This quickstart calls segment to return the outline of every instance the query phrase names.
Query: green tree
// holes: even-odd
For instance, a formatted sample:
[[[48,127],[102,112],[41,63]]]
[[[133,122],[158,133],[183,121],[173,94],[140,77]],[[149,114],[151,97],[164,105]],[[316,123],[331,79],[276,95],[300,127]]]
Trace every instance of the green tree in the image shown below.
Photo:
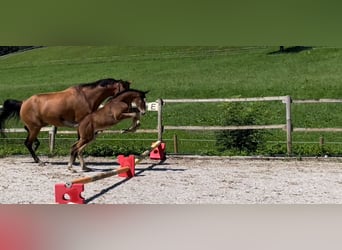
[[[231,151],[241,153],[252,154],[256,152],[260,147],[264,145],[265,130],[255,130],[250,129],[246,130],[228,130],[218,131],[216,134],[216,144],[217,148],[220,152],[227,151]],[[225,104],[226,108],[224,126],[229,126],[258,125],[262,119],[265,114],[265,108],[263,104],[257,103],[242,103],[238,102],[234,103]]]

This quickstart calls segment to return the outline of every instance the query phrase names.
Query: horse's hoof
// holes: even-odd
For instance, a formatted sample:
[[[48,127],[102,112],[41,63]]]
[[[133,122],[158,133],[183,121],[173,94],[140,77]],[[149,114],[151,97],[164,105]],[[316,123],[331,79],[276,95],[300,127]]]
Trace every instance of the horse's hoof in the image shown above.
[[[92,170],[92,169],[87,167],[83,167],[82,170],[84,172],[91,172]]]
[[[69,166],[68,169],[70,171],[73,173],[77,173],[77,172],[73,167]]]
[[[44,167],[42,166],[46,166],[45,162],[40,161],[39,163],[38,161],[38,165]]]

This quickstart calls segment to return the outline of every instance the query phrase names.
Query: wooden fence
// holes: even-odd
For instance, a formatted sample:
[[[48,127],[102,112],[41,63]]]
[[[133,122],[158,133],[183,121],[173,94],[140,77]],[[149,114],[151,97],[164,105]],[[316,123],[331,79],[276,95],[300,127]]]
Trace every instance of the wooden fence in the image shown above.
[[[290,155],[292,151],[292,132],[342,132],[342,128],[294,128],[292,124],[292,117],[291,110],[292,104],[324,103],[342,103],[342,99],[326,99],[304,100],[294,100],[289,96],[277,96],[275,97],[240,98],[200,99],[158,99],[157,101],[148,103],[148,110],[158,112],[156,129],[138,129],[136,133],[157,133],[158,137],[157,140],[162,141],[163,139],[163,132],[167,130],[203,131],[208,130],[212,131],[225,130],[243,130],[258,129],[256,130],[265,129],[280,129],[286,131],[287,154]],[[233,126],[172,126],[163,123],[163,106],[168,104],[181,103],[210,103],[233,102],[265,102],[274,101],[281,101],[285,106],[286,115],[283,124],[259,125]],[[53,126],[40,130],[49,132],[49,139],[50,151],[53,151],[55,141],[56,131]],[[19,132],[27,132],[23,129],[19,129],[4,129],[4,133]],[[76,134],[76,131],[68,131],[58,130],[57,134]],[[103,133],[120,133],[120,131],[111,130],[107,130]]]
[[[275,97],[244,98],[234,98],[212,99],[164,99],[163,102],[165,104],[180,103],[196,103],[229,102],[245,102],[276,101],[280,101],[285,104],[285,109],[286,113],[285,118],[283,124],[263,125],[234,126],[166,126],[168,125],[162,126],[165,130],[199,130],[197,131],[206,130],[229,130],[270,129],[281,129],[286,131],[287,152],[289,156],[292,152],[292,132],[342,132],[342,128],[294,128],[292,124],[292,117],[291,108],[292,104],[324,103],[342,103],[342,99],[333,99],[299,100],[294,100],[289,96],[277,96]]]
[[[292,133],[291,110],[291,96],[277,96],[275,97],[268,97],[246,98],[234,98],[212,99],[164,99],[163,102],[164,104],[173,103],[207,103],[212,102],[210,103],[217,102],[245,102],[276,101],[280,101],[285,104],[286,114],[286,121],[284,124],[262,125],[235,126],[164,126],[164,130],[235,130],[258,129],[281,129],[286,130],[287,134],[287,150],[288,154],[291,154],[292,142],[292,136],[291,131]]]

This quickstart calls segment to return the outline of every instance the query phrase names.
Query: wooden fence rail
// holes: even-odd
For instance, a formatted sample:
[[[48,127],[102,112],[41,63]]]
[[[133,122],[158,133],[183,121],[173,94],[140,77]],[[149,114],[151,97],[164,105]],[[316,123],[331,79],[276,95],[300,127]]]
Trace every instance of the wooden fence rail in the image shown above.
[[[202,99],[163,99],[164,104],[169,103],[206,103],[211,102],[209,103],[222,102],[245,102],[264,101],[282,101],[287,97],[285,96],[278,96],[274,97],[265,97],[245,98],[222,98]]]
[[[230,130],[244,130],[253,129],[257,130],[262,129],[281,129],[286,130],[286,125],[250,125],[248,126],[164,126],[164,130],[187,130],[202,131],[207,130],[211,131]]]

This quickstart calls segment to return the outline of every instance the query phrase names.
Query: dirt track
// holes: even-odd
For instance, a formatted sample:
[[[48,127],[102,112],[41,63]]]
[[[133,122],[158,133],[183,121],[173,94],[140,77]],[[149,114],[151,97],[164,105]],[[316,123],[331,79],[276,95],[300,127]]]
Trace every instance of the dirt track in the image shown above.
[[[288,161],[276,160],[250,160],[223,158],[205,158],[199,157],[189,158],[170,157],[160,165],[153,165],[159,162],[147,160],[138,165],[136,171],[138,176],[127,180],[115,176],[91,183],[85,184],[85,190],[83,194],[88,204],[192,204],[306,204],[310,203],[321,204],[331,203],[335,204],[342,203],[342,159],[314,159],[301,161],[293,160]],[[105,170],[119,167],[113,158],[97,158],[89,157],[85,159],[89,167],[93,168],[95,172],[71,174],[66,168],[67,162],[67,157],[41,158],[48,163],[43,168],[34,163],[30,157],[9,157],[0,159],[0,204],[55,204],[54,187],[56,183],[63,183],[82,176],[97,174]]]

